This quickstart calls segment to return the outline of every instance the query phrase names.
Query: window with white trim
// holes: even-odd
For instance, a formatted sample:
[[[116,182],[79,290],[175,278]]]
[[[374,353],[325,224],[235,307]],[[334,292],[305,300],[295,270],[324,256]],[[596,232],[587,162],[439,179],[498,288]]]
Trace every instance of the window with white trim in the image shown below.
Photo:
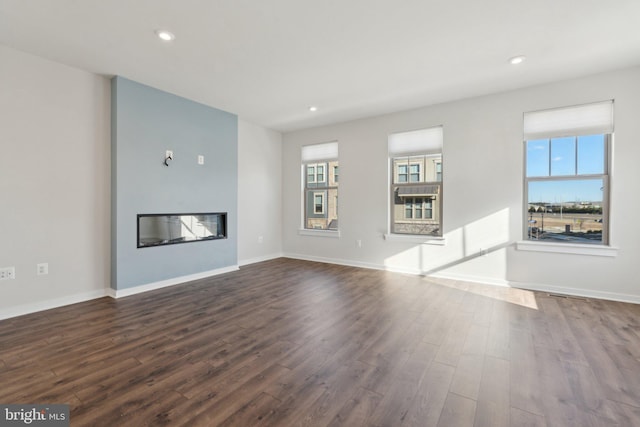
[[[442,156],[443,134],[442,126],[432,128],[391,134],[389,138],[390,196],[390,232],[397,234],[442,236]]]
[[[405,203],[405,219],[433,219],[433,199],[429,197],[425,197],[413,198],[408,197],[404,199]]]
[[[303,207],[302,218],[304,229],[327,230],[338,230],[337,200],[338,196],[338,142],[333,142],[303,146],[301,154],[302,166]]]
[[[312,183],[324,183],[325,179],[325,174],[324,169],[325,171],[326,164],[309,164],[306,166],[307,174],[307,182]]]
[[[565,243],[596,244],[607,245],[609,241],[609,192],[611,147],[613,134],[613,100],[591,104],[525,113],[524,118],[525,169],[524,174],[524,236],[525,240]]]
[[[314,204],[313,213],[316,214],[324,214],[325,209],[324,208],[324,193],[322,192],[314,192],[313,195]]]

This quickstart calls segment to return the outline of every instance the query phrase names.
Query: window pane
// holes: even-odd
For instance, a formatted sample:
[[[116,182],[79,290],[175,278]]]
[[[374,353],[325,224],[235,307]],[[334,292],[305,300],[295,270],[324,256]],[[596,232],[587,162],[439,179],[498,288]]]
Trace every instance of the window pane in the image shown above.
[[[591,179],[589,180],[569,180],[535,181],[528,183],[528,238],[534,240],[557,241],[579,243],[602,243],[603,235],[603,205],[604,179]]]
[[[405,218],[411,219],[412,217],[412,204],[411,199],[408,199],[405,203]]]
[[[410,166],[410,182],[419,182],[420,180],[420,166],[416,164],[414,164]]]
[[[576,165],[575,137],[567,137],[563,138],[557,138],[551,139],[551,176],[575,175],[576,171],[575,167]]]
[[[526,171],[527,176],[531,177],[542,176],[549,176],[549,141],[545,139],[546,140],[537,140],[527,141],[527,149],[526,158],[527,162]]]
[[[421,219],[422,217],[423,199],[421,198],[416,198],[414,204],[415,218],[417,219]]]
[[[324,182],[324,166],[322,165],[318,165],[317,168],[317,182]]]
[[[578,136],[578,174],[603,174],[605,170],[605,140],[604,135]]]
[[[313,166],[308,166],[307,169],[307,182],[310,183],[311,183],[315,182],[315,167]]]
[[[408,182],[408,166],[405,164],[396,164],[396,168],[397,172],[396,178],[398,183],[404,183]]]

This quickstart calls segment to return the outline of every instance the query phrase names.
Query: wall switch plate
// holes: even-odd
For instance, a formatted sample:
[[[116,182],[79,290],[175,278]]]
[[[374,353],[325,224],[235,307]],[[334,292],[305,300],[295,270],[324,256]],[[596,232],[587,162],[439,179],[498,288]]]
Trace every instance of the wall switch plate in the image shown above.
[[[258,236],[258,243],[263,243],[263,236]]]
[[[48,273],[48,263],[41,263],[37,264],[37,275],[47,275]]]
[[[198,155],[198,157],[197,161],[199,165],[203,165],[204,163],[204,156],[202,155]]]
[[[15,267],[7,267],[3,268],[0,268],[0,280],[4,280],[15,279]]]

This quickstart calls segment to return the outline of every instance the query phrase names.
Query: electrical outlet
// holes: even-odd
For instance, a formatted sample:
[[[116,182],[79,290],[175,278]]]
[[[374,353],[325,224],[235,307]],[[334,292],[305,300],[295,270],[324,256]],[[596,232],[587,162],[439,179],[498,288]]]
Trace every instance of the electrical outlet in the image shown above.
[[[204,165],[204,156],[202,155],[198,155],[197,162],[200,165]]]
[[[48,273],[48,263],[39,263],[41,264],[37,264],[37,275],[47,275]]]
[[[173,151],[171,150],[166,150],[165,157],[166,158],[167,158],[171,157],[172,161],[174,159],[173,155]]]
[[[7,267],[3,268],[0,268],[0,280],[6,280],[15,279],[15,267]]]

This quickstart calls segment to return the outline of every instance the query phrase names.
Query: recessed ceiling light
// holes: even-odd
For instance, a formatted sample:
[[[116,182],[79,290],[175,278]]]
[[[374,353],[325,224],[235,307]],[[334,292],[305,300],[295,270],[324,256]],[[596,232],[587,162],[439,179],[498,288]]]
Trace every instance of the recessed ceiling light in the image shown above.
[[[309,109],[310,112],[315,112],[319,109],[315,106],[310,106]]]
[[[158,37],[162,40],[167,42],[172,41],[175,39],[175,35],[172,33],[166,30],[156,30],[155,32]]]
[[[510,64],[514,65],[521,64],[526,58],[525,56],[521,55],[517,56],[516,56],[509,59]]]

